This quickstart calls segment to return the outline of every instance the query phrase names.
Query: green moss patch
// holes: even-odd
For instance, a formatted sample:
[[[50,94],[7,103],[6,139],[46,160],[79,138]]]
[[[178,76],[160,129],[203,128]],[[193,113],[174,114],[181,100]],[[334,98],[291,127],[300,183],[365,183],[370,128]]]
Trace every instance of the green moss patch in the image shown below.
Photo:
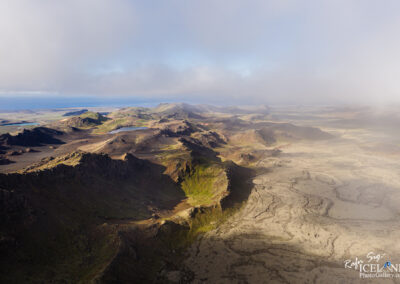
[[[181,184],[181,188],[185,193],[188,198],[188,202],[193,206],[210,206],[216,203],[227,193],[228,181],[226,174],[222,166],[216,164],[211,165],[198,165],[191,169],[189,173],[185,175]]]

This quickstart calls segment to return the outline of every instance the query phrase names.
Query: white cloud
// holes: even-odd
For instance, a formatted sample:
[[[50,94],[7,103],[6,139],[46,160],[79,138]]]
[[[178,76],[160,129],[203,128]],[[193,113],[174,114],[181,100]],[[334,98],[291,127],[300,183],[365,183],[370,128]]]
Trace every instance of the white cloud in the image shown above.
[[[180,98],[221,98],[257,102],[303,102],[310,103],[399,101],[400,41],[396,35],[400,25],[396,12],[400,7],[400,3],[390,0],[379,3],[367,0],[304,1],[218,0],[189,1],[77,0],[62,1],[40,0],[2,0],[0,4],[0,95],[28,93],[80,94],[107,96],[169,97]]]

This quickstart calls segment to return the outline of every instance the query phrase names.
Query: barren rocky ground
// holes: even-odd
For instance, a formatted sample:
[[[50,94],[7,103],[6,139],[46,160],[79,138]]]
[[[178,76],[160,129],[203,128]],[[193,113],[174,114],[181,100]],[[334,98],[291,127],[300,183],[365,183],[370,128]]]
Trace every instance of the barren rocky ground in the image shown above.
[[[356,129],[341,130],[335,129],[338,138],[326,141],[300,142],[287,145],[279,157],[264,159],[258,163],[269,170],[253,179],[254,186],[247,202],[243,209],[222,226],[206,234],[192,246],[186,264],[195,274],[195,283],[400,283],[395,279],[360,279],[358,270],[344,268],[344,261],[348,259],[364,259],[369,252],[382,254],[393,263],[398,263],[400,259],[400,223],[399,219],[400,197],[400,168],[397,145],[393,144],[390,152],[379,146],[384,139],[378,134],[372,131]]]

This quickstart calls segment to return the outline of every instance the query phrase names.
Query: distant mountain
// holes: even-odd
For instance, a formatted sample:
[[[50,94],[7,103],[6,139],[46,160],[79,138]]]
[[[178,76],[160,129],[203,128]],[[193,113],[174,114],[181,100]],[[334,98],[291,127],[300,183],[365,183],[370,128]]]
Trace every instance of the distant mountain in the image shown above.
[[[290,123],[279,123],[268,122],[264,123],[260,123],[263,127],[256,132],[268,143],[272,143],[279,139],[292,140],[324,140],[333,138],[334,136],[318,128],[312,127],[300,126],[294,125]]]
[[[256,106],[240,106],[222,107],[204,104],[200,105],[193,105],[185,103],[161,103],[154,108],[134,107],[130,107],[121,109],[111,114],[112,117],[116,117],[123,118],[129,116],[134,116],[140,119],[203,119],[205,114],[210,113],[243,114],[260,114],[264,115],[269,113],[269,107],[264,105]]]
[[[159,104],[156,108],[150,110],[153,114],[157,114],[165,118],[180,119],[186,119],[190,118],[195,119],[199,119],[203,118],[200,114],[202,110],[197,108],[196,106],[183,103],[172,103],[174,104],[166,103],[161,103],[163,104]]]
[[[217,112],[221,113],[240,114],[268,114],[269,112],[269,107],[265,105],[249,106],[217,106],[205,104],[200,104],[202,105],[196,105],[190,106],[196,109],[196,112],[202,113],[207,112]]]
[[[88,112],[88,109],[83,109],[81,110],[68,112],[63,115],[64,116],[74,116],[84,114],[82,113]]]
[[[79,128],[86,128],[96,126],[108,120],[108,118],[99,113],[87,111],[77,116],[72,117],[65,120],[62,120],[61,123],[67,126]]]

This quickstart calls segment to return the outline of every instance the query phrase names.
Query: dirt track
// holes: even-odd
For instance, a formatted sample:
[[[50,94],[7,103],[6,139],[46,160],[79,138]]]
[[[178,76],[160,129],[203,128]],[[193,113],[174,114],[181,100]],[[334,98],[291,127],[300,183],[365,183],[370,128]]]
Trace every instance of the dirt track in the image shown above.
[[[386,253],[385,258],[393,263],[400,263],[400,166],[398,155],[385,155],[380,152],[366,150],[365,146],[376,145],[363,136],[352,135],[324,142],[300,142],[285,148],[282,155],[277,158],[268,158],[260,162],[260,166],[270,168],[270,172],[256,177],[253,181],[255,185],[244,209],[219,228],[206,234],[201,240],[192,247],[186,264],[195,274],[195,283],[203,282],[212,283],[400,283],[400,281],[380,278],[372,280],[360,279],[359,274],[355,269],[344,269],[344,260],[357,258],[367,261],[366,256],[368,252]]]

